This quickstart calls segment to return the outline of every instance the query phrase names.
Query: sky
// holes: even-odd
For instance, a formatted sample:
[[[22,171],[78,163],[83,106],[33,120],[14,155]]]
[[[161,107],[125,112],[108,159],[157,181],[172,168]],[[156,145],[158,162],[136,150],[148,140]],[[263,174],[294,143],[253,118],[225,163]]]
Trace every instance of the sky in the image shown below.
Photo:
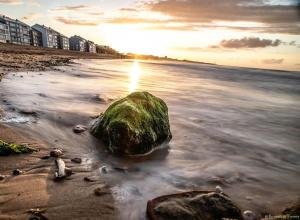
[[[213,63],[224,65],[290,70],[300,70],[300,11],[299,7],[300,1],[295,0],[172,0],[66,0],[0,0],[0,13],[13,18],[19,19],[30,25],[37,23],[49,26],[67,36],[79,35],[101,45],[108,45],[123,53],[136,53],[163,56],[174,58]]]

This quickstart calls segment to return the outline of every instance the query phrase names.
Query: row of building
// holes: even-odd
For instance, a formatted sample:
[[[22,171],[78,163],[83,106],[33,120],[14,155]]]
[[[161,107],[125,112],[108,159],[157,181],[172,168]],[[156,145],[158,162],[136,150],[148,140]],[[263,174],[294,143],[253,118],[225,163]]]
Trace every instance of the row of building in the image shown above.
[[[3,15],[0,15],[0,42],[6,43],[10,43],[24,45],[31,45],[36,47],[57,48],[55,49],[71,50],[95,53],[99,50],[96,50],[96,46],[100,48],[105,46],[94,45],[94,42],[85,39],[79,36],[75,35],[69,38],[62,34],[49,27],[42,25],[37,24],[30,26],[26,24],[19,20],[15,19],[15,20]]]

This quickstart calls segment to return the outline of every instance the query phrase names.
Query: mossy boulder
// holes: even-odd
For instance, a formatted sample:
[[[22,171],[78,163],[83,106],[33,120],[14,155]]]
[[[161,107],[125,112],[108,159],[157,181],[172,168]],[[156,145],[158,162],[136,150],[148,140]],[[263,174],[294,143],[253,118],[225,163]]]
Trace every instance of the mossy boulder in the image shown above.
[[[10,144],[5,142],[1,140],[0,141],[0,156],[7,156],[13,154],[21,154],[30,153],[38,151],[37,149],[31,147],[26,144],[20,145],[14,144]]]
[[[163,100],[154,96],[148,92],[135,92],[115,102],[101,115],[97,118],[91,129],[91,133],[96,137],[101,138],[111,152],[119,154],[133,155],[144,154],[150,152],[162,143],[171,141],[172,135],[170,129],[167,106]]]

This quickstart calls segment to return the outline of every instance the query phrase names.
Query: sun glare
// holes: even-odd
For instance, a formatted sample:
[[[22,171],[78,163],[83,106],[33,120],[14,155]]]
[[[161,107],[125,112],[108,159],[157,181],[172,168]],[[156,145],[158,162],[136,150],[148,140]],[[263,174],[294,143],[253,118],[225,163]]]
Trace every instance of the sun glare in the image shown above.
[[[129,85],[128,89],[129,93],[133,93],[132,92],[136,91],[136,90],[138,86],[141,73],[141,70],[140,65],[138,60],[134,60],[134,61],[129,72]]]

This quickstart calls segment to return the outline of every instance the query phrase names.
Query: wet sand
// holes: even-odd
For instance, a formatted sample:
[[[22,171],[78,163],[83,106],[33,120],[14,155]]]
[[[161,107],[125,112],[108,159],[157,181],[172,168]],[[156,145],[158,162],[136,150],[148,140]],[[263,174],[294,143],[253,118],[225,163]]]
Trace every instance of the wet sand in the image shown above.
[[[4,112],[1,123],[24,135],[45,144],[45,153],[53,147],[59,146],[66,152],[65,156],[66,164],[75,170],[76,174],[59,185],[52,181],[54,162],[50,160],[44,161],[38,159],[22,169],[31,169],[39,164],[48,168],[45,174],[48,202],[46,216],[66,214],[64,207],[72,215],[84,216],[94,210],[84,206],[79,214],[61,201],[82,200],[88,202],[92,198],[93,184],[86,186],[82,179],[85,174],[108,184],[112,193],[108,199],[107,204],[114,208],[110,216],[117,219],[145,219],[145,211],[147,201],[161,195],[192,190],[213,190],[219,184],[243,210],[249,209],[261,214],[266,213],[277,214],[297,200],[299,196],[299,120],[299,73],[241,68],[233,68],[217,66],[174,62],[161,62],[121,60],[78,60],[68,65],[43,72],[21,72],[5,75],[0,86],[0,102]],[[168,148],[143,158],[119,158],[108,153],[102,143],[87,132],[76,134],[71,129],[78,124],[89,126],[94,116],[105,110],[113,100],[120,98],[135,90],[146,90],[164,99],[168,106],[173,137]],[[79,166],[68,161],[75,156],[83,159],[83,163]],[[29,108],[37,113],[33,116],[20,113]],[[100,210],[108,210],[108,206],[102,208],[101,201],[95,203]],[[100,172],[103,166],[107,167],[108,173]],[[0,190],[4,199],[6,194],[4,190]],[[12,213],[18,213],[11,204]],[[22,176],[10,178],[15,181]],[[31,161],[23,155],[24,161]],[[13,166],[6,170],[8,174]],[[35,157],[33,153],[28,158]],[[61,198],[61,194],[68,195]]]

